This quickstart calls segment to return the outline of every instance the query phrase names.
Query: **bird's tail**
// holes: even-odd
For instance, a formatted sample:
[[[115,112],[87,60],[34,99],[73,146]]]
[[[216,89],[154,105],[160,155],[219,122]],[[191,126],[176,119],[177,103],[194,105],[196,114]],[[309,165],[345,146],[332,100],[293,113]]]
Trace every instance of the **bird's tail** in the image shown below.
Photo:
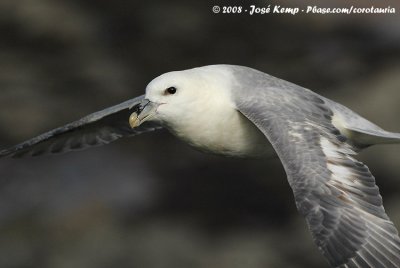
[[[393,144],[400,143],[400,133],[391,132],[382,130],[378,131],[371,131],[356,129],[352,129],[350,130],[351,134],[351,138],[354,142],[355,143],[361,147],[367,147],[372,145],[381,144]]]

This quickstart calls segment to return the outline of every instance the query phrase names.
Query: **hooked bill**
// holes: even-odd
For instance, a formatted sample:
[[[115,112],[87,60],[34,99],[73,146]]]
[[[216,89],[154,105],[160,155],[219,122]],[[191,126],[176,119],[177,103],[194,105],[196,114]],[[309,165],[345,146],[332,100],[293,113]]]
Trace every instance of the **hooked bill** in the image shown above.
[[[135,112],[131,114],[129,118],[129,123],[132,129],[133,128],[134,128],[140,125],[141,122],[139,118],[138,119],[138,114]]]

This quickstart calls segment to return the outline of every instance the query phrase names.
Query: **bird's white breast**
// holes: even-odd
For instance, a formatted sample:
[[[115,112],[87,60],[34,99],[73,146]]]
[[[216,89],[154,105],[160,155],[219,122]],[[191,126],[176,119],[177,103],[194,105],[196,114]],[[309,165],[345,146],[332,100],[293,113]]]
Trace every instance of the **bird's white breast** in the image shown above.
[[[192,103],[189,110],[187,109],[181,111],[179,118],[168,122],[167,127],[171,132],[191,145],[203,151],[230,156],[241,157],[253,157],[270,156],[274,154],[274,150],[267,139],[255,125],[241,114],[227,98],[221,98],[216,97],[208,99],[206,103],[199,105]]]
[[[204,115],[196,121],[192,121],[188,124],[181,124],[178,122],[172,125],[167,126],[171,132],[191,145],[203,151],[230,156],[241,157],[257,157],[274,155],[272,147],[264,135],[246,118],[237,111],[233,110],[225,113],[223,119],[213,114]]]

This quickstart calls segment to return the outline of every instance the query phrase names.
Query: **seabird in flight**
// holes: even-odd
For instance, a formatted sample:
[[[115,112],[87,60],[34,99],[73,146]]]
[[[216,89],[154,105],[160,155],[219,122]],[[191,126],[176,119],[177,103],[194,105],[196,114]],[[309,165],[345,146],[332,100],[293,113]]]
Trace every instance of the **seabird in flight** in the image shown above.
[[[58,153],[106,144],[119,138],[131,136],[163,127],[199,150],[235,157],[261,157],[276,154],[281,160],[294,195],[297,208],[305,218],[317,246],[332,267],[400,267],[400,241],[397,230],[385,212],[379,190],[367,166],[355,159],[354,155],[363,149],[375,144],[390,143],[400,143],[400,134],[386,131],[345,107],[302,87],[247,67],[231,65],[213,65],[181,71],[169,72],[156,78],[147,85],[146,94],[87,116],[81,119],[38,136],[13,147],[0,152],[0,157],[19,157],[27,155],[40,155],[46,153]]]

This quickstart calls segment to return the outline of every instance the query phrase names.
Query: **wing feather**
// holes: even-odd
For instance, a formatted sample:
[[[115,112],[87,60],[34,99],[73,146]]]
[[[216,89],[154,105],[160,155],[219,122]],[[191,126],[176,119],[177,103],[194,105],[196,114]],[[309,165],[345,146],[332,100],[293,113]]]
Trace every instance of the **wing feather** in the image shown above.
[[[131,113],[130,109],[139,103],[145,96],[140,96],[122,103],[91,114],[81,119],[52,130],[10,148],[0,151],[0,157],[10,157],[35,156],[45,154],[62,153],[77,150],[82,150],[91,147],[104,145],[123,137],[131,136],[161,128],[158,124],[146,122],[137,128],[131,129],[128,121]]]
[[[238,110],[258,127],[273,146],[281,160],[286,171],[289,183],[293,190],[297,207],[300,213],[305,217],[316,244],[333,267],[400,267],[400,239],[397,231],[384,210],[381,197],[373,176],[367,166],[352,157],[359,148],[355,148],[332,124],[333,112],[323,98],[308,90],[282,80],[275,79],[272,84],[270,77],[260,73],[253,75],[248,83],[249,89],[244,92],[238,87],[234,92],[235,103]]]

